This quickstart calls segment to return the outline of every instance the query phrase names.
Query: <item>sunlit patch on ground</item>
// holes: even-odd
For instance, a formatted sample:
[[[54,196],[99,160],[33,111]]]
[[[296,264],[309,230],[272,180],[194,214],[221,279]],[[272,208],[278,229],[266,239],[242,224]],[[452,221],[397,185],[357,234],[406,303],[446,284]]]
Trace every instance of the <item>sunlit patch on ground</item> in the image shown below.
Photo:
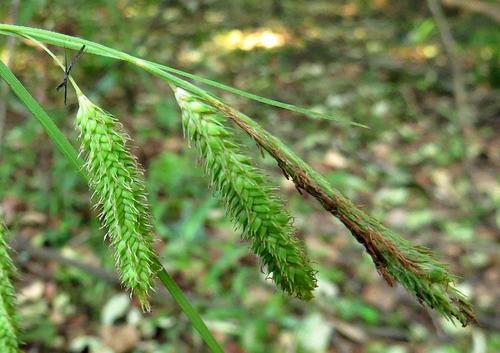
[[[227,50],[227,51],[238,50],[250,51],[256,49],[271,49],[284,46],[290,43],[291,39],[291,35],[284,30],[277,30],[265,28],[258,28],[260,29],[246,30],[232,30],[218,34],[213,38],[213,42],[217,48]]]
[[[421,63],[427,60],[434,59],[439,53],[439,48],[435,45],[432,44],[428,45],[418,45],[414,47],[410,48],[398,48],[393,51],[393,56],[397,58],[403,60],[409,60]]]

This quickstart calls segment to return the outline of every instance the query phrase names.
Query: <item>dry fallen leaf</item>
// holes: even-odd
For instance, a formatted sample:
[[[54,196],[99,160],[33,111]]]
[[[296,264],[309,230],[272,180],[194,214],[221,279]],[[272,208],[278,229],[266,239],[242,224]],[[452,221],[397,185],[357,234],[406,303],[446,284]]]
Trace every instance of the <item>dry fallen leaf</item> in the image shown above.
[[[388,288],[388,286],[385,282],[377,281],[379,282],[368,283],[364,288],[363,293],[363,297],[366,301],[366,302],[375,306],[382,309],[383,311],[387,312],[393,309],[397,301],[396,292]]]
[[[347,160],[343,155],[336,151],[332,150],[331,150],[326,153],[326,154],[323,161],[324,165],[329,168],[336,169],[342,169],[347,167]]]
[[[114,326],[107,325],[102,328],[101,333],[101,337],[107,346],[111,348],[116,353],[124,353],[128,352],[132,350],[136,347],[138,343],[140,338],[139,333],[135,327],[130,325],[126,325]]]

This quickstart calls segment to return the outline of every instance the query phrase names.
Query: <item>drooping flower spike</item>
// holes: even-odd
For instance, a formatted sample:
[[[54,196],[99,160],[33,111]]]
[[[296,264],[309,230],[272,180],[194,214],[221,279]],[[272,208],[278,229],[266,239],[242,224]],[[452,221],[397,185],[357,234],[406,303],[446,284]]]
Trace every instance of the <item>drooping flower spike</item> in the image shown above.
[[[200,98],[177,87],[175,94],[182,111],[182,121],[186,137],[193,142],[205,164],[206,173],[210,176],[213,188],[237,227],[242,231],[243,238],[250,241],[252,249],[260,258],[274,282],[284,291],[301,299],[310,300],[313,296],[313,291],[316,286],[315,272],[311,266],[302,244],[294,235],[294,230],[291,224],[291,217],[260,170],[253,166],[251,159],[244,154],[234,140],[232,132],[223,125],[224,117],[215,109]]]
[[[398,282],[421,303],[435,310],[448,319],[457,319],[464,326],[475,321],[474,313],[471,305],[467,298],[453,285],[456,279],[428,248],[414,244],[385,226],[377,220],[364,212],[351,201],[330,185],[329,181],[316,171],[279,140],[264,129],[252,119],[219,101],[213,103],[226,118],[234,123],[249,135],[262,149],[266,151],[275,159],[287,178],[292,179],[298,190],[303,190],[318,200],[323,207],[343,223],[350,231],[357,241],[363,245],[372,259],[378,271],[391,286]]]
[[[154,283],[154,277],[153,264],[156,256],[153,249],[153,241],[150,214],[143,177],[143,173],[136,160],[127,148],[126,144],[128,137],[119,123],[113,116],[91,102],[85,95],[77,91],[79,104],[79,108],[76,119],[76,125],[80,133],[81,151],[85,159],[85,165],[89,178],[89,185],[95,201],[101,212],[100,217],[101,221],[107,230],[114,250],[116,261],[116,266],[120,273],[122,283],[138,298],[144,310],[150,310],[148,294]]]

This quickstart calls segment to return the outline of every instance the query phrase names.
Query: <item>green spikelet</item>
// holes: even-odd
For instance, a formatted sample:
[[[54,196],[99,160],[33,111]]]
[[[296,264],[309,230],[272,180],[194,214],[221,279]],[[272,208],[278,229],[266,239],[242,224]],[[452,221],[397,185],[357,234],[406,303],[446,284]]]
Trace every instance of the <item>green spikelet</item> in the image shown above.
[[[177,100],[182,110],[183,126],[187,137],[193,142],[204,160],[207,173],[210,177],[218,198],[223,201],[229,215],[241,230],[244,238],[252,242],[252,249],[261,259],[275,283],[286,292],[301,299],[310,300],[313,296],[313,291],[316,286],[315,272],[311,266],[302,245],[297,238],[293,236],[293,228],[291,224],[291,218],[261,172],[252,166],[251,159],[240,152],[240,148],[234,141],[233,135],[223,124],[223,118],[215,109],[198,98],[177,87],[175,91]]]
[[[79,94],[79,108],[76,120],[76,124],[80,132],[81,148],[82,152],[85,157],[85,165],[90,179],[89,184],[95,200],[101,211],[100,220],[108,230],[108,235],[114,248],[116,260],[116,265],[120,273],[122,282],[139,300],[144,310],[149,310],[148,293],[153,286],[154,274],[152,268],[155,256],[152,246],[151,225],[149,209],[145,191],[142,172],[136,160],[127,149],[126,142],[128,138],[121,126],[115,118],[91,102],[83,94]]]
[[[475,322],[474,312],[470,303],[464,295],[453,286],[457,278],[449,272],[444,264],[438,261],[430,249],[422,246],[418,246],[411,243],[385,227],[385,235],[395,243],[403,257],[398,258],[394,252],[382,252],[387,268],[387,270],[394,279],[402,285],[423,304],[427,305],[432,308],[451,321],[455,318],[465,327],[470,322]],[[405,262],[405,260],[411,260],[411,263]]]
[[[6,228],[0,220],[0,352],[5,353],[18,353],[17,327],[15,309],[15,292],[11,280],[14,270],[14,266],[9,255],[8,248],[5,240],[6,234]]]
[[[291,178],[299,190],[304,190],[318,200],[325,209],[341,221],[351,232],[354,237],[364,246],[371,257],[377,269],[390,285],[399,282],[422,303],[434,309],[449,320],[458,319],[464,326],[475,321],[474,313],[471,305],[463,294],[453,287],[455,277],[448,272],[446,266],[439,262],[429,249],[422,246],[415,245],[398,234],[392,231],[354,205],[351,200],[343,196],[341,192],[333,188],[327,179],[322,176],[299,157],[278,139],[269,133],[249,117],[213,98],[212,104],[230,120],[244,131],[262,148],[275,158],[284,174]]]
[[[451,321],[455,318],[464,326],[475,321],[473,310],[471,305],[465,296],[453,286],[456,277],[449,273],[445,265],[438,261],[430,249],[412,243],[353,206],[349,206],[345,209],[338,210],[337,215],[349,228],[352,232],[366,247],[373,259],[379,271],[391,286],[397,281],[422,304],[429,306]]]

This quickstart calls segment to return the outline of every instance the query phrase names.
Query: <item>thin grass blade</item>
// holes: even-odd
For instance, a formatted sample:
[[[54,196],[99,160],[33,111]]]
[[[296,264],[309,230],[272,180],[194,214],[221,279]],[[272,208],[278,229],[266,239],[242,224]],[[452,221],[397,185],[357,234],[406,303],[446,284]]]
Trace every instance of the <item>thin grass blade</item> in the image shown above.
[[[80,49],[84,44],[87,48],[87,52],[93,54],[112,58],[125,61],[146,68],[159,70],[149,70],[174,84],[195,94],[200,94],[200,90],[192,91],[192,85],[188,86],[184,84],[188,82],[168,73],[179,75],[210,86],[268,105],[303,114],[311,118],[328,120],[359,127],[368,128],[366,125],[352,121],[347,118],[319,112],[306,108],[264,97],[242,90],[193,74],[164,65],[139,58],[118,50],[110,48],[104,45],[80,38],[46,30],[22,26],[4,24],[0,24],[0,33],[11,35],[29,35],[43,42],[76,50]]]

